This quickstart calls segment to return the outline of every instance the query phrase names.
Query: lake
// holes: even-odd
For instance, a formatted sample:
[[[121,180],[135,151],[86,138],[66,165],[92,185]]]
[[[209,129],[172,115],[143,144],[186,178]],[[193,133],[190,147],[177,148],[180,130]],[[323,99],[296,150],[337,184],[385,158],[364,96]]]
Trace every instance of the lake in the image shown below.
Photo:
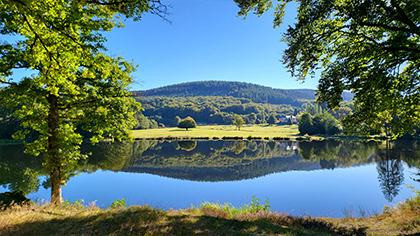
[[[228,202],[236,206],[250,202],[254,195],[263,203],[267,198],[272,210],[297,215],[306,215],[330,217],[343,217],[351,210],[356,216],[373,214],[381,212],[384,206],[391,206],[412,196],[413,192],[407,185],[420,189],[419,179],[420,167],[420,144],[416,141],[372,141],[327,140],[310,142],[262,141],[137,141],[133,143],[101,143],[93,146],[89,145],[82,146],[82,151],[91,155],[88,159],[82,160],[77,168],[67,175],[67,185],[63,186],[63,198],[72,202],[82,198],[86,204],[95,201],[97,206],[107,207],[115,200],[125,198],[127,203],[131,205],[147,204],[163,209],[184,209],[206,201],[223,203]],[[50,199],[49,179],[42,166],[42,158],[37,158],[23,154],[23,145],[0,145],[0,192],[22,190],[31,200]]]

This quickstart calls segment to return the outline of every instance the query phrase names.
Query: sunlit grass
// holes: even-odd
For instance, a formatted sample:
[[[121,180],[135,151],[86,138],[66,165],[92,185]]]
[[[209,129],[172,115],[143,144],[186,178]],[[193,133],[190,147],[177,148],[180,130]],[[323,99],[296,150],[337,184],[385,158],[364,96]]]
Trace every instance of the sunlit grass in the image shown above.
[[[108,209],[103,209],[91,204],[86,207],[79,203],[83,201],[69,202],[59,206],[32,204],[12,207],[0,212],[0,235],[154,235],[418,235],[420,231],[420,196],[417,192],[414,197],[391,208],[385,208],[383,213],[369,217],[335,219],[306,216],[302,217],[291,216],[287,214],[274,212],[264,208],[268,207],[268,198],[263,204],[256,197],[249,203],[236,207],[228,203],[222,204],[205,202],[199,206],[183,210],[161,210],[147,205],[126,207],[124,199],[115,200],[115,206]]]
[[[200,211],[205,214],[209,212],[221,215],[218,217],[232,219],[241,214],[257,213],[261,211],[266,212],[270,212],[269,198],[265,200],[264,203],[260,203],[260,199],[253,195],[250,203],[243,204],[238,207],[236,207],[229,203],[225,203],[223,204],[217,203],[205,202],[196,207],[191,207],[199,212]]]
[[[266,138],[266,137],[271,139],[275,137],[291,138],[295,138],[299,136],[299,133],[297,125],[293,125],[289,126],[288,125],[280,126],[256,125],[248,125],[243,127],[239,130],[237,130],[236,126],[230,125],[211,125],[207,126],[199,126],[195,128],[187,130],[179,128],[164,128],[141,130],[133,130],[133,138],[154,138],[177,137],[205,137],[212,138],[216,137],[220,139],[224,137],[241,137],[245,139],[249,137],[257,137]]]
[[[240,218],[230,219],[216,215],[212,216],[213,209],[205,208],[210,211],[197,211],[193,209],[165,211],[147,206],[134,206],[111,209],[102,209],[93,205],[81,209],[78,204],[66,204],[61,206],[41,205],[35,205],[17,206],[0,213],[0,235],[124,235],[268,235],[272,234],[279,235],[335,235],[331,232],[314,228],[307,228],[303,225],[294,225],[286,226],[266,221],[262,221],[257,218],[251,219]]]

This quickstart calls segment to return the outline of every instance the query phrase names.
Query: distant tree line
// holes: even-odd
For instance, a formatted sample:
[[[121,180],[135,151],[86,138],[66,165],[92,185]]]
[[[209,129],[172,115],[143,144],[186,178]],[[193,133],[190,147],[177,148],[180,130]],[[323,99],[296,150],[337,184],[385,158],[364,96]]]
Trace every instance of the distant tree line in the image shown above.
[[[238,98],[246,98],[255,103],[286,104],[300,107],[304,102],[313,100],[315,98],[314,94],[315,90],[309,91],[305,90],[303,92],[296,90],[272,89],[274,88],[241,82],[219,81],[200,81],[198,82],[194,82],[171,85],[145,91],[133,91],[133,94],[137,96],[154,96],[177,97],[213,96],[230,96]]]
[[[285,104],[279,105],[271,104],[255,103],[246,98],[224,97],[218,97],[214,96],[210,97],[202,96],[204,97],[140,97],[136,99],[141,102],[144,109],[138,117],[144,117],[148,119],[150,123],[144,122],[136,128],[140,129],[151,128],[161,123],[167,126],[177,127],[174,124],[174,117],[184,118],[188,116],[192,117],[197,123],[206,124],[211,124],[228,125],[233,124],[235,115],[240,115],[245,124],[254,124],[259,121],[261,123],[266,123],[270,115],[274,116],[278,118],[285,115],[292,115],[300,110],[300,108]]]

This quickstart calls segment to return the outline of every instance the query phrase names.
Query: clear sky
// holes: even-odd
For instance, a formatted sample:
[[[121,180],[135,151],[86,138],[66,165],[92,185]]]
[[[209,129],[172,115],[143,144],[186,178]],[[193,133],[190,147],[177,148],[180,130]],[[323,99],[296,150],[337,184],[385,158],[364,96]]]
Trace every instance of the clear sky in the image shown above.
[[[284,25],[280,28],[273,29],[272,18],[272,13],[268,12],[259,18],[251,13],[246,20],[236,15],[239,9],[233,0],[161,0],[164,4],[173,6],[168,10],[172,13],[167,17],[172,23],[168,23],[155,15],[145,14],[141,21],[133,22],[129,20],[125,21],[126,28],[115,29],[111,32],[105,34],[108,40],[106,44],[109,54],[113,56],[121,56],[128,61],[134,60],[134,64],[139,65],[138,70],[133,74],[136,82],[132,86],[132,90],[144,90],[178,83],[211,80],[238,81],[285,89],[298,88],[307,88],[316,89],[317,79],[308,79],[303,83],[292,78],[279,60],[286,45],[279,40],[287,25],[295,23],[296,10],[292,7],[288,7]]]

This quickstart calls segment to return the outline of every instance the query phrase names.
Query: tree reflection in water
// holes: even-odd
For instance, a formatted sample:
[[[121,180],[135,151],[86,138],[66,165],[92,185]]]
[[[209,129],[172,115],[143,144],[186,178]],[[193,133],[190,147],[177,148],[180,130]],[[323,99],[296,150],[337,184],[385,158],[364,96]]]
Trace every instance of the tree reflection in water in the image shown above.
[[[146,173],[180,179],[216,182],[249,179],[267,175],[273,173],[293,170],[304,171],[322,169],[335,169],[343,167],[357,166],[377,161],[378,180],[384,195],[388,201],[392,201],[398,193],[404,180],[403,171],[403,161],[409,166],[420,167],[420,162],[419,158],[420,150],[416,141],[392,141],[369,142],[346,140],[327,140],[318,142],[302,142],[226,141],[175,141],[171,142],[141,141],[130,143],[102,143],[92,146],[86,145],[81,148],[84,153],[93,153],[88,159],[81,161],[79,166],[72,173],[68,173],[69,178],[79,173],[87,172],[91,173],[98,170],[119,171],[141,173]],[[23,148],[19,145],[7,146],[0,146],[0,185],[12,191],[22,191],[26,194],[37,191],[40,185],[49,188],[48,178],[41,183],[39,177],[46,176],[41,165],[42,160],[23,154]]]
[[[385,198],[390,202],[397,196],[404,181],[403,167],[402,160],[406,161],[409,165],[414,162],[418,163],[419,158],[419,150],[417,147],[417,142],[413,141],[402,141],[396,142],[386,141],[384,145],[375,152],[375,160],[377,164],[378,177],[379,183]]]

